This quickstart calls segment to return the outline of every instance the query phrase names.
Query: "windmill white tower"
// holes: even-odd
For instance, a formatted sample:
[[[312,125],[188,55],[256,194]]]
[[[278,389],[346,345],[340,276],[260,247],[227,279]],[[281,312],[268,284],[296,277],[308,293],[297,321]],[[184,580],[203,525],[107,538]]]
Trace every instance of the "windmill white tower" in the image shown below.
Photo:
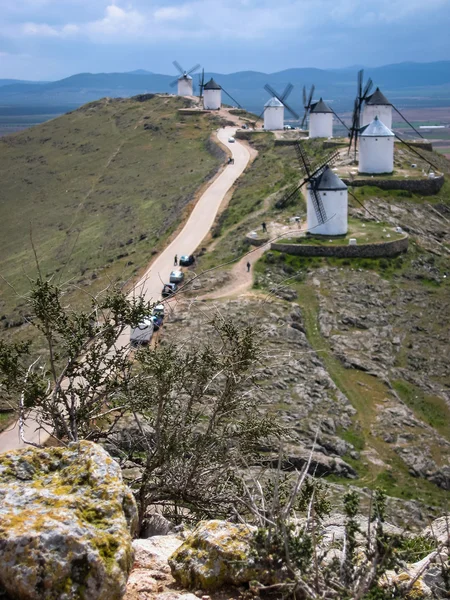
[[[173,63],[176,68],[180,73],[180,76],[171,83],[170,86],[173,87],[177,84],[177,95],[182,96],[193,96],[193,80],[191,75],[200,68],[200,65],[198,64],[193,67],[188,71],[184,70],[181,66],[177,61],[173,61]]]
[[[365,104],[362,115],[362,121],[361,126],[368,125],[377,117],[387,128],[392,129],[392,105],[380,90],[378,86],[374,93],[366,97]]]
[[[290,83],[289,83],[282,94],[278,94],[273,87],[267,84],[263,88],[272,96],[269,101],[264,104],[264,130],[282,130],[284,127],[284,109],[286,108],[292,115],[295,119],[299,119],[299,115],[287,104],[286,100],[292,91],[294,86]]]
[[[360,173],[380,174],[383,173],[392,173],[393,169],[394,143],[395,134],[376,116],[372,122],[359,130],[359,164],[358,169]]]
[[[275,97],[273,97],[264,104],[264,129],[270,131],[279,130],[283,130],[284,126],[284,106],[282,102]]]
[[[347,233],[348,229],[348,189],[344,182],[327,165],[319,175],[311,178],[307,188],[307,225],[308,229],[312,234],[325,235],[343,235]],[[321,208],[327,218],[326,220],[320,218],[320,211],[317,210],[317,203],[321,203]]]
[[[203,86],[203,106],[205,110],[213,110],[220,109],[222,100],[222,89],[220,85],[212,78]]]
[[[330,138],[333,134],[333,112],[321,97],[319,101],[310,105],[309,128],[309,138]]]

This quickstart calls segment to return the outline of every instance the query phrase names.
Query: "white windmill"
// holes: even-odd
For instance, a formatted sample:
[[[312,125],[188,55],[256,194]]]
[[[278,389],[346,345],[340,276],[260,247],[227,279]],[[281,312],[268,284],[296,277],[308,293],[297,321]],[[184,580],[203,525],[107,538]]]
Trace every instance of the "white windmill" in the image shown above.
[[[296,140],[294,145],[300,165],[305,174],[303,181],[293,189],[289,190],[285,196],[277,202],[277,207],[281,208],[286,206],[298,196],[302,187],[307,186],[307,221],[308,231],[314,234],[325,235],[343,235],[347,233],[348,227],[348,192],[347,187],[341,179],[334,173],[330,167],[339,157],[339,152],[335,152],[316,167],[312,167],[300,140]]]
[[[264,108],[264,129],[269,131],[278,130],[282,130],[284,127],[284,109],[286,108],[292,115],[295,119],[299,119],[299,115],[287,104],[286,100],[292,91],[294,86],[289,82],[283,93],[279,95],[268,83],[263,87],[271,96],[268,102],[265,103]]]
[[[359,130],[359,162],[358,169],[360,173],[380,174],[383,173],[392,173],[394,164],[394,142],[395,134],[376,116],[370,124],[366,125]]]
[[[333,136],[333,112],[329,106],[328,106],[321,97],[319,101],[310,105],[309,130],[309,138],[329,138]]]
[[[303,87],[303,103],[305,111],[301,124],[302,129],[303,129],[309,113],[309,138],[328,138],[333,137],[333,115],[337,118],[344,127],[348,130],[347,126],[335,112],[322,98],[322,96],[318,102],[312,102],[313,95],[316,86],[312,84],[309,95],[307,98],[306,87]]]
[[[177,61],[173,61],[173,64],[178,71],[180,72],[180,76],[171,83],[170,86],[173,87],[177,84],[177,95],[182,96],[193,96],[193,80],[191,75],[200,68],[200,64],[196,65],[186,72]]]
[[[205,110],[213,110],[220,109],[222,101],[222,89],[220,85],[211,78],[203,87],[203,106]]]

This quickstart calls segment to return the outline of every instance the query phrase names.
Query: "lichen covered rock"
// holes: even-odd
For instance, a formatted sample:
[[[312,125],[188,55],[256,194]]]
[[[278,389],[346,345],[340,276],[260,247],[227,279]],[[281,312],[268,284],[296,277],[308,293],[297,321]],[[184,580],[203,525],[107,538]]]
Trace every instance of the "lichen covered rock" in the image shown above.
[[[269,575],[258,569],[252,556],[252,545],[255,528],[249,525],[234,524],[224,521],[215,520],[201,522],[183,544],[169,559],[172,575],[179,584],[188,589],[200,589],[212,591],[227,585],[240,585],[256,579],[262,583]]]
[[[65,448],[28,448],[0,455],[0,592],[3,588],[13,600],[118,600],[122,598],[133,559],[131,536],[137,525],[137,508],[131,492],[123,483],[119,465],[98,445],[84,441]]]

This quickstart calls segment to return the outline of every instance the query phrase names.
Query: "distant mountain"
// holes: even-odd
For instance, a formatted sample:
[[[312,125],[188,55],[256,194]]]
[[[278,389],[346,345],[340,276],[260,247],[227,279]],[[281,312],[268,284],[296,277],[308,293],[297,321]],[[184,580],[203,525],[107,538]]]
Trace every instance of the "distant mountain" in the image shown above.
[[[0,87],[16,84],[28,84],[41,85],[48,82],[40,81],[29,81],[25,80],[9,79],[0,79]]]
[[[130,71],[129,74],[142,75],[152,75],[153,73],[153,72],[142,69],[136,69],[138,70]]]
[[[169,85],[174,79],[173,75],[156,74],[140,69],[129,73],[81,73],[61,80],[38,85],[34,82],[17,82],[2,85],[0,80],[0,105],[9,106],[76,106],[104,97],[127,97],[148,92],[175,92]],[[214,77],[230,95],[251,112],[259,112],[269,96],[263,88],[267,82],[280,91],[290,81],[295,87],[288,101],[297,112],[302,112],[301,91],[303,85],[316,84],[315,99],[322,97],[338,111],[347,111],[351,109],[356,89],[357,66],[343,69],[326,70],[313,68],[294,68],[270,74],[254,71],[235,72],[227,75],[211,72],[205,73],[205,78]],[[448,106],[450,102],[450,60],[430,63],[401,63],[365,69],[365,77],[372,77],[374,84],[380,86],[387,97],[400,107],[413,106]],[[198,88],[198,76],[194,76],[194,85]]]

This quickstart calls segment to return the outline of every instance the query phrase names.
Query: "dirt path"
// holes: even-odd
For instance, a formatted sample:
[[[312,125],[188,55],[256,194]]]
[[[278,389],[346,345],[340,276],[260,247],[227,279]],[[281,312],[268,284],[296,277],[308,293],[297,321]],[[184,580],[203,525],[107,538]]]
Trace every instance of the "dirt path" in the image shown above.
[[[275,223],[268,223],[268,229],[271,240],[262,246],[256,247],[238,261],[232,268],[230,272],[231,281],[227,282],[224,286],[208,294],[199,297],[199,300],[208,299],[216,299],[241,295],[246,293],[252,288],[254,276],[254,266],[259,259],[270,247],[271,242],[278,238],[294,234],[298,234],[306,230],[306,224],[294,226],[285,226]],[[247,270],[247,263],[250,263],[250,271]]]
[[[207,235],[214,222],[217,213],[226,195],[250,162],[251,155],[246,145],[237,141],[229,144],[228,139],[235,135],[236,127],[227,127],[219,130],[217,134],[219,141],[227,148],[234,160],[234,164],[227,165],[219,175],[214,177],[212,183],[203,193],[196,204],[182,230],[151,264],[129,295],[129,298],[142,293],[147,301],[159,301],[163,283],[168,281],[169,273],[173,269],[174,255],[193,254]],[[19,448],[24,446],[19,435],[18,421],[0,434],[0,453]],[[31,417],[25,424],[25,436],[27,440],[42,444],[49,438],[49,434],[37,430],[37,422]],[[120,347],[128,346],[130,333],[127,328],[121,336],[116,345]]]

